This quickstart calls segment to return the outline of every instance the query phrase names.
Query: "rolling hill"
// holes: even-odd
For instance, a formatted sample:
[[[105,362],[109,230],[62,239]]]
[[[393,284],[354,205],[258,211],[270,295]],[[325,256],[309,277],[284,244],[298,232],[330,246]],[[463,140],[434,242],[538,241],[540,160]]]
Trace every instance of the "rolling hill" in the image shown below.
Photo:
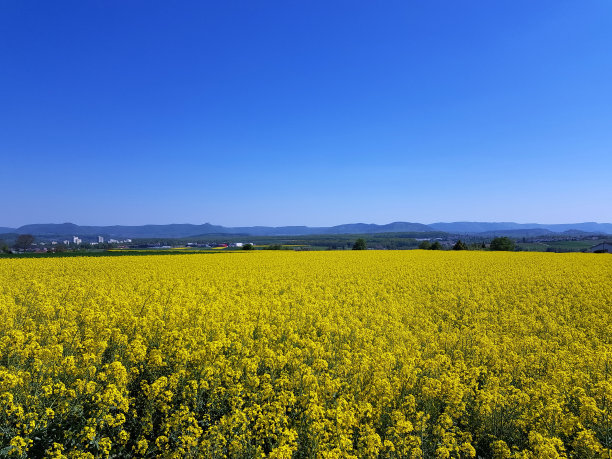
[[[178,238],[209,235],[221,235],[288,236],[351,234],[365,234],[439,231],[454,234],[505,235],[528,236],[545,235],[551,233],[558,233],[578,234],[583,233],[612,234],[612,224],[590,222],[570,224],[522,224],[511,222],[461,222],[424,224],[407,222],[395,222],[383,225],[360,223],[345,224],[329,227],[287,226],[273,227],[268,226],[228,227],[207,223],[198,225],[194,224],[178,224],[127,226],[122,225],[102,226],[82,226],[71,223],[53,224],[29,224],[18,228],[0,227],[0,234],[6,233],[29,234],[45,238],[90,237],[103,236],[107,238]]]

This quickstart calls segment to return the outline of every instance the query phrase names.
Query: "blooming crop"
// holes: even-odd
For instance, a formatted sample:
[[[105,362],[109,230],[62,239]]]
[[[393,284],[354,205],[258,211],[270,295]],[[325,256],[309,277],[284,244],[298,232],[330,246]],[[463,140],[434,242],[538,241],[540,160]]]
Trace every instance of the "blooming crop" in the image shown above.
[[[285,458],[386,457],[517,457],[611,457],[612,442],[612,261],[606,255],[570,254],[403,251],[312,252],[260,251],[220,254],[0,260],[0,457],[266,457]]]

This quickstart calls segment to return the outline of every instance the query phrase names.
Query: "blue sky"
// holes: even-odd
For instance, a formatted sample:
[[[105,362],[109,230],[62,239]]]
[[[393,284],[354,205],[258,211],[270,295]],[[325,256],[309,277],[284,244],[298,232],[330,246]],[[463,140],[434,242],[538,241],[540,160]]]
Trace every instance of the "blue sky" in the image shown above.
[[[5,0],[0,5],[0,142],[2,211],[0,226],[69,221],[79,224],[211,223],[226,225],[330,225],[353,222],[513,221],[550,223],[612,220],[612,1],[577,1],[279,1],[187,2],[135,1],[37,1]]]

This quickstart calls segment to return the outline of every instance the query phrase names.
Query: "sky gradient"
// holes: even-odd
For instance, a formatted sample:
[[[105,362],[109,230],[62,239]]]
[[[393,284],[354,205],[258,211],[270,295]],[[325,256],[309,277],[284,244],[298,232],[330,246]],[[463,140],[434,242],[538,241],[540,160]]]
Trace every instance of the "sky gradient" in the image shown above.
[[[59,1],[55,2],[7,0],[0,3],[0,153],[3,169],[0,185],[3,201],[0,226],[70,222],[84,225],[194,223],[227,225],[298,225],[321,226],[355,222],[509,221],[551,223],[589,221],[612,222],[612,11],[611,1],[429,1],[271,1],[253,2]]]

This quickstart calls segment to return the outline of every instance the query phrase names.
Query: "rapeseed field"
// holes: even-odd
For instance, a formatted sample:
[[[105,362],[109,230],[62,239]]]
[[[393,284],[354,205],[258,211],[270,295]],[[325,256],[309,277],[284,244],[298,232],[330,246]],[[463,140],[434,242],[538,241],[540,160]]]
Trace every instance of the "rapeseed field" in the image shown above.
[[[470,458],[611,458],[612,442],[612,258],[608,255],[524,253],[400,251],[297,252],[260,251],[228,254],[0,260],[0,457],[49,457],[376,458]]]

